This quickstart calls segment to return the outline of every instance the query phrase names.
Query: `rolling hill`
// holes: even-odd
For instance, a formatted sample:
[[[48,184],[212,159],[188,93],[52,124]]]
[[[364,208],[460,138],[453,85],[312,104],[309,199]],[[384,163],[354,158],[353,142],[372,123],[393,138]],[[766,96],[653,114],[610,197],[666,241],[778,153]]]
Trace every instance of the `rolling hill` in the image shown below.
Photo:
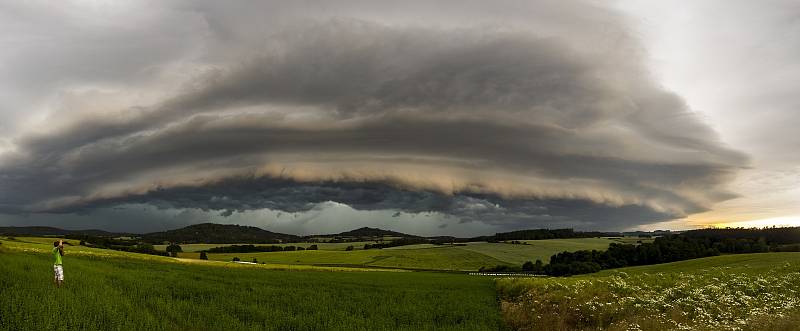
[[[329,236],[348,237],[357,237],[359,238],[366,237],[418,237],[418,236],[387,230],[376,228],[367,227],[364,227],[353,230],[344,232]]]
[[[143,240],[156,243],[165,242],[192,243],[270,243],[293,242],[300,241],[301,237],[293,235],[273,232],[256,227],[224,224],[206,223],[202,223],[178,229],[152,233],[142,235]]]

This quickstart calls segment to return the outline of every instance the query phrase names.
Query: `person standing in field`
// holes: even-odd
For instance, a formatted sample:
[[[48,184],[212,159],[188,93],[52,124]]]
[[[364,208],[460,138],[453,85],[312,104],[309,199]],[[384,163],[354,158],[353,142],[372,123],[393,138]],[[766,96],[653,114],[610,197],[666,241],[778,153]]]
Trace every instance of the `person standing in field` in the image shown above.
[[[63,244],[63,240],[58,240],[60,241],[54,242],[54,247],[52,251],[54,258],[54,282],[57,287],[61,287],[63,283],[64,279],[63,266],[63,257],[64,251]]]

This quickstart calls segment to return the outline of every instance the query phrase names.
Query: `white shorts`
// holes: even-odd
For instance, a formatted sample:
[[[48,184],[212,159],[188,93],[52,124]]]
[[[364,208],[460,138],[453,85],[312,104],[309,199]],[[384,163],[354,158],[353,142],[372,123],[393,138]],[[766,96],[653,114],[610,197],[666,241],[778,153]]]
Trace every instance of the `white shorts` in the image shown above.
[[[55,280],[62,281],[64,280],[64,276],[63,269],[62,265],[54,265],[54,270]]]

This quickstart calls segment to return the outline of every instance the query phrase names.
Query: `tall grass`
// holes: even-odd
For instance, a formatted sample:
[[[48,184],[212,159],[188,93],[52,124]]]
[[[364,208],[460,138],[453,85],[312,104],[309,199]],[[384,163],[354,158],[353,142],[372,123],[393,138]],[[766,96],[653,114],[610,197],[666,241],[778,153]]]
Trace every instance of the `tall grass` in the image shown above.
[[[113,257],[81,256],[65,256],[65,286],[57,290],[52,283],[52,267],[49,255],[5,250],[0,253],[0,330],[45,330],[68,329],[109,330],[497,330],[500,322],[494,287],[490,280],[461,275],[422,273],[287,271],[266,270],[259,268],[224,268],[201,265],[168,263]]]

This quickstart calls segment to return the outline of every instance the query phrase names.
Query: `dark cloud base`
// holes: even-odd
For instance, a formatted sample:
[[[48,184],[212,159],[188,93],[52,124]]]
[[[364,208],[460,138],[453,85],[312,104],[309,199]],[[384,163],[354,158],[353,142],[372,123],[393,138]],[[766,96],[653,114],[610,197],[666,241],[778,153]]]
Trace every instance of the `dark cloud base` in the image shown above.
[[[236,177],[201,186],[188,186],[156,189],[140,195],[130,195],[123,198],[99,200],[48,211],[52,213],[90,213],[94,210],[126,204],[143,204],[156,206],[162,209],[196,209],[228,216],[234,213],[265,209],[295,213],[306,212],[319,207],[321,203],[332,202],[344,204],[358,210],[396,210],[395,216],[404,213],[439,213],[456,217],[462,222],[480,222],[506,229],[514,229],[530,227],[547,227],[553,224],[573,226],[583,229],[624,229],[640,225],[672,219],[678,216],[653,210],[645,206],[634,205],[610,206],[585,200],[555,199],[506,199],[495,195],[483,194],[459,194],[447,195],[435,192],[403,190],[383,183],[324,182],[308,183],[276,178]]]

